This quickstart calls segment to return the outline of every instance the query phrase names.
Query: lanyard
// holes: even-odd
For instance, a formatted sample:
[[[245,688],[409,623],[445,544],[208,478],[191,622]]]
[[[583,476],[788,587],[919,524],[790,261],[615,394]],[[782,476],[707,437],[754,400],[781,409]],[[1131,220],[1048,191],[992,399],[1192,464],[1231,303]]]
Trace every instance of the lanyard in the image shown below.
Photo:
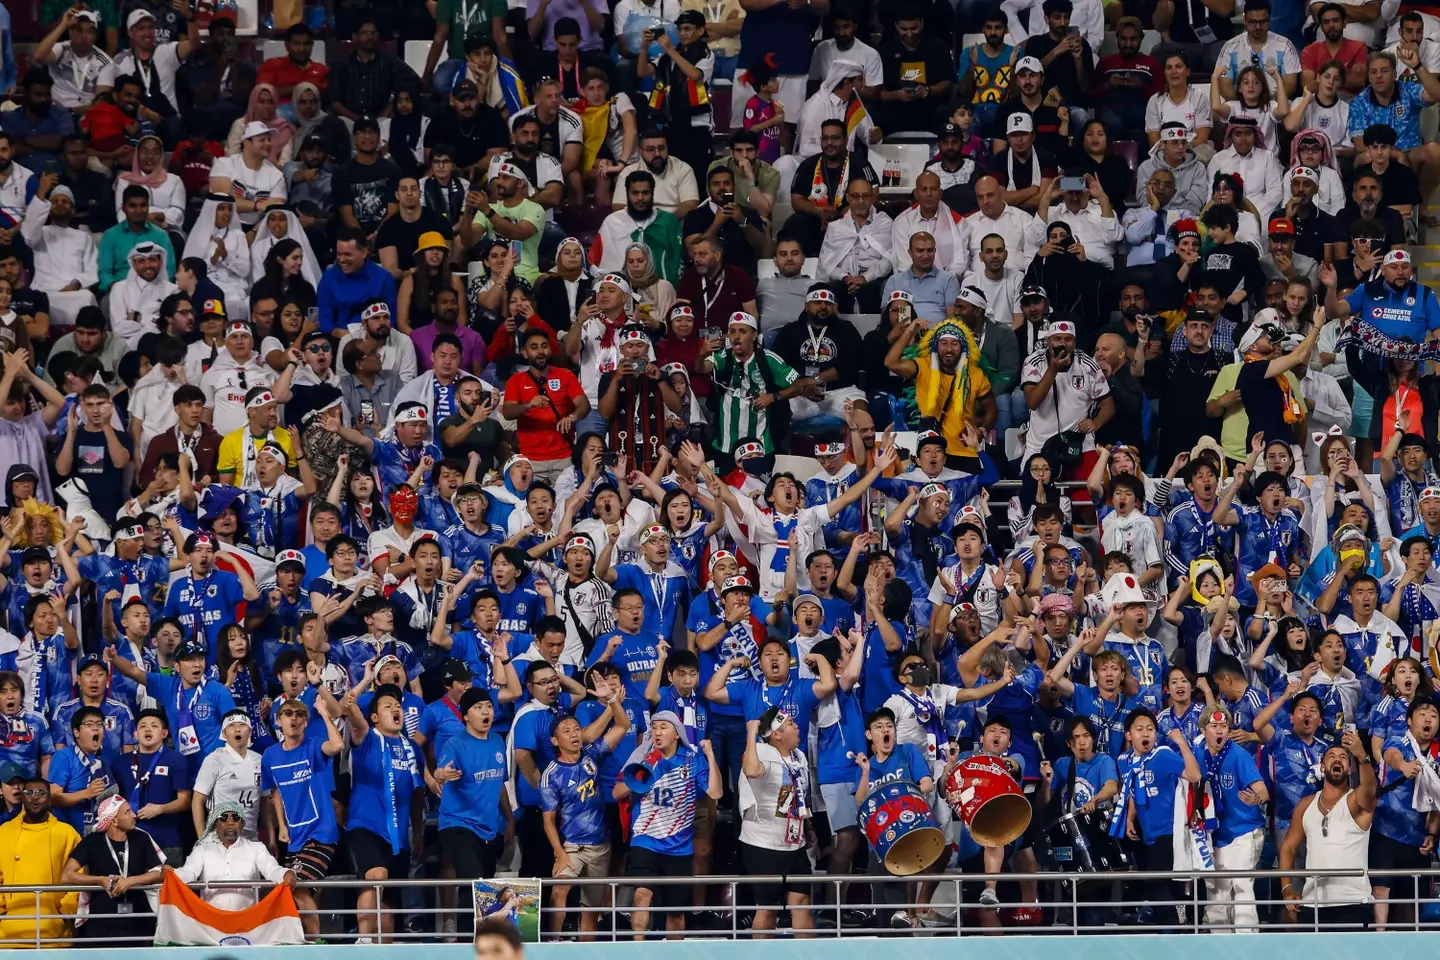
[[[128,876],[128,866],[130,855],[128,838],[123,844],[120,851],[117,851],[114,845],[106,835],[106,844],[119,870],[119,874],[122,878]]]
[[[448,695],[442,696],[442,701],[445,705],[463,725],[464,719],[458,708]]]
[[[725,285],[725,274],[722,272],[720,280],[716,286],[714,296],[708,296],[705,291],[708,287],[708,283],[702,280],[702,298],[706,318],[708,318],[711,311],[718,300],[722,292]]]

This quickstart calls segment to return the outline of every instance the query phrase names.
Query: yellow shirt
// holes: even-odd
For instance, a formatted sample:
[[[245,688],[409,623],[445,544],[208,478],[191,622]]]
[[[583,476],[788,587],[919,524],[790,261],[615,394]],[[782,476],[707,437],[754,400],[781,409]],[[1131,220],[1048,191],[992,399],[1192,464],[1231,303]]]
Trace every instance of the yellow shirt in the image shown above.
[[[913,359],[916,365],[915,389],[916,405],[921,417],[940,420],[939,432],[945,437],[947,455],[974,458],[979,453],[964,444],[961,438],[966,424],[974,419],[979,399],[991,393],[991,384],[979,361],[979,349],[967,328],[959,325],[966,342],[956,374],[942,374],[931,352],[930,341],[936,330],[928,331],[917,346]],[[946,322],[956,326],[955,320]],[[963,379],[957,386],[957,377]]]
[[[1244,461],[1248,456],[1247,440],[1249,433],[1248,415],[1241,402],[1226,411],[1222,421],[1220,444],[1227,458],[1236,461]],[[1235,389],[1242,363],[1231,363],[1222,368],[1217,376],[1207,401],[1215,401],[1223,394]],[[1299,383],[1291,371],[1284,374],[1303,412],[1309,413]]]
[[[245,437],[249,436],[256,454],[266,441],[273,441],[284,449],[287,455],[287,466],[292,468],[296,466],[292,437],[288,430],[278,428],[260,437],[253,437],[248,425],[225,436],[220,445],[217,456],[217,472],[221,474],[234,473],[238,479],[242,473]]]
[[[78,904],[78,894],[6,892],[3,887],[59,885],[66,862],[81,840],[73,828],[52,815],[46,822],[38,824],[25,823],[22,815],[0,826],[0,915],[0,948],[34,948],[37,915],[74,914]],[[41,939],[61,938],[69,934],[69,921],[57,919],[39,921]],[[63,944],[46,944],[53,948]]]

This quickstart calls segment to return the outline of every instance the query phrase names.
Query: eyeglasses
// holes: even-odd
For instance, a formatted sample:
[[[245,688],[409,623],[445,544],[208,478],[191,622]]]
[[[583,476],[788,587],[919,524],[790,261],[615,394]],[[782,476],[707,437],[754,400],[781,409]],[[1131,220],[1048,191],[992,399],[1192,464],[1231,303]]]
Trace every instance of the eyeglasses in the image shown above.
[[[332,352],[332,347],[327,343],[318,343],[309,345],[306,349],[308,353],[327,354]]]
[[[227,812],[218,817],[218,822],[242,823],[243,819],[241,816],[232,812]]]
[[[36,798],[47,796],[50,790],[46,787],[28,787],[21,790],[22,796]]]
[[[88,720],[79,724],[79,728],[99,729],[103,728],[103,721],[95,720]]]

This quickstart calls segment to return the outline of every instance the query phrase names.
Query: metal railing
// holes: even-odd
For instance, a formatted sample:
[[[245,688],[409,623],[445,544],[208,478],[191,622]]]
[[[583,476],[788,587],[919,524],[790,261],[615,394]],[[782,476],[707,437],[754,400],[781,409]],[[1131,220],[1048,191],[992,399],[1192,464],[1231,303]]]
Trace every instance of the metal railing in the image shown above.
[[[903,877],[870,875],[643,877],[542,880],[538,920],[541,941],[577,940],[599,942],[682,937],[743,940],[767,937],[840,937],[884,935],[963,936],[1026,933],[1058,935],[1131,932],[1200,934],[1249,930],[1315,932],[1357,928],[1323,921],[1304,903],[1298,920],[1288,919],[1280,892],[1281,874],[1275,870],[1178,872],[943,874]],[[435,942],[466,936],[474,917],[470,901],[471,881],[460,879],[335,880],[298,885],[313,891],[320,906],[300,915],[319,918],[325,942],[346,944],[367,937],[386,941]],[[97,891],[94,887],[0,885],[9,909],[0,919],[6,927],[34,920],[32,945],[85,944],[86,933],[46,937],[46,921],[73,921],[72,915],[38,911],[39,895]],[[1412,897],[1386,899],[1391,917],[1386,930],[1440,930],[1440,919],[1425,920],[1425,906],[1440,903],[1429,891],[1429,880],[1440,877],[1440,869],[1401,873],[1417,880]],[[633,893],[638,887],[654,891],[676,886],[703,887],[721,902],[688,907],[633,906]],[[755,905],[751,887],[780,884],[810,889],[810,903],[786,906]],[[549,895],[555,886],[582,887],[602,887],[605,892],[605,907],[550,906]],[[988,881],[997,881],[1003,894],[1012,883],[1037,885],[1035,901],[1008,899],[983,906],[978,893]],[[1205,881],[1255,880],[1255,898],[1210,899]],[[150,936],[109,936],[98,929],[109,922],[144,918],[144,914],[87,917],[97,936],[112,944],[150,945]],[[1285,878],[1363,879],[1369,887],[1369,869],[1291,871]],[[259,882],[192,884],[196,892],[248,889],[258,896],[273,885]],[[1239,907],[1256,909],[1260,922],[1216,919],[1216,914]],[[757,929],[751,925],[757,909],[775,913],[775,929]],[[376,893],[376,908],[361,911],[353,901],[362,890]],[[587,932],[573,928],[582,911],[596,915],[597,929]],[[1012,923],[1012,912],[1039,909],[1042,922]],[[687,918],[684,931],[666,931],[665,917],[679,914]],[[899,903],[879,892],[897,887],[907,892]],[[457,906],[441,906],[441,892],[453,891]],[[1169,882],[1183,884],[1184,896],[1169,897]],[[649,914],[645,929],[634,929],[635,913]],[[374,929],[363,934],[358,929],[362,916]],[[560,915],[568,922],[561,931],[551,931]],[[378,935],[389,918],[395,932]],[[457,920],[453,933],[444,921]],[[789,925],[778,923],[788,913]]]

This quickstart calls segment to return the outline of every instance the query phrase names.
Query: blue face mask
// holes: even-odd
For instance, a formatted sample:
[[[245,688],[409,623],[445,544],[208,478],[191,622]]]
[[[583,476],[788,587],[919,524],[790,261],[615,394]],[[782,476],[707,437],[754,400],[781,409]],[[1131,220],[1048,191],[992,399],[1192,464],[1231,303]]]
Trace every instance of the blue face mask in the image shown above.
[[[766,458],[752,458],[741,462],[741,466],[745,473],[753,477],[761,479],[767,479],[771,469],[770,465],[766,463]]]

